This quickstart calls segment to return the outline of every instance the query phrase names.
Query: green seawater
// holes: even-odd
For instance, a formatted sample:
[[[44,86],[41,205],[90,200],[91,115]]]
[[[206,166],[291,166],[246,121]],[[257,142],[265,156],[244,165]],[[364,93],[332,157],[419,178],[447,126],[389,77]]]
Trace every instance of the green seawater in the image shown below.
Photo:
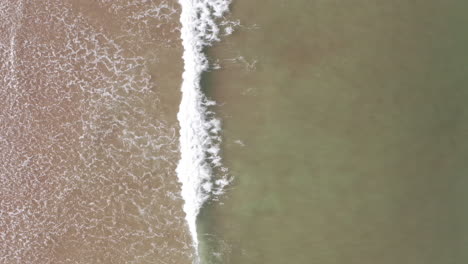
[[[210,58],[219,60],[222,69],[205,74],[203,84],[209,96],[219,103],[215,110],[223,121],[223,161],[235,178],[223,197],[206,205],[201,212],[199,224],[203,264],[468,264],[468,50],[468,2],[460,0],[354,0],[273,0],[267,1],[233,0],[231,19],[240,19],[242,24],[233,35],[229,36],[209,50]]]

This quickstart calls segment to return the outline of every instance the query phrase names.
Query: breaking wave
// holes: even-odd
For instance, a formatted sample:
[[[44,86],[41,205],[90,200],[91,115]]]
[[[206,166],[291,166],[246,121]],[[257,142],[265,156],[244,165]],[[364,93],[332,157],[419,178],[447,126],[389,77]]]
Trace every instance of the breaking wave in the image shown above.
[[[216,180],[213,176],[214,169],[226,170],[222,167],[219,151],[221,125],[219,120],[214,117],[212,112],[208,111],[208,106],[216,104],[212,101],[208,100],[201,90],[201,76],[209,67],[208,60],[203,52],[204,48],[219,40],[220,28],[215,21],[220,18],[229,10],[230,0],[178,0],[182,8],[180,19],[181,25],[181,37],[184,50],[183,54],[184,66],[183,80],[181,88],[182,96],[178,116],[180,127],[180,144],[181,156],[177,169],[178,178],[182,185],[181,195],[185,201],[184,208],[188,225],[193,241],[194,248],[198,252],[198,238],[196,224],[197,216],[204,202],[213,194],[219,194],[228,182],[226,178]],[[198,258],[195,262],[199,262]]]

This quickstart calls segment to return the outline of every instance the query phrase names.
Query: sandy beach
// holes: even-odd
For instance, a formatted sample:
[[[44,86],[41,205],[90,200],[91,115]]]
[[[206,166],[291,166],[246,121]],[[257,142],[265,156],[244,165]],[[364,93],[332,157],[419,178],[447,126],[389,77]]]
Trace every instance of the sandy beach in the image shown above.
[[[178,158],[178,125],[176,119],[182,63],[179,36],[179,6],[173,1],[141,2],[117,1],[0,1],[1,88],[0,119],[0,180],[0,263],[191,263],[193,251],[186,227],[175,169]]]

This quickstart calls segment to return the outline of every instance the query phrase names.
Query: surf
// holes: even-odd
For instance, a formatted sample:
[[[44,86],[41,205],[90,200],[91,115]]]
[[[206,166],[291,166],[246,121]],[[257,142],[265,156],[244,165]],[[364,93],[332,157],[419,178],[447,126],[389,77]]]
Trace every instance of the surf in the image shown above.
[[[213,170],[221,167],[220,145],[220,137],[221,123],[207,108],[215,103],[205,96],[201,89],[201,75],[209,69],[209,63],[204,53],[204,49],[220,39],[220,27],[215,22],[229,11],[230,0],[178,0],[181,7],[180,21],[182,45],[184,49],[182,57],[184,62],[184,71],[182,75],[182,81],[181,90],[182,96],[177,117],[179,122],[180,130],[179,140],[180,148],[180,159],[176,171],[181,187],[181,195],[184,200],[183,209],[186,215],[186,220],[192,239],[196,257],[194,263],[200,263],[198,249],[199,242],[196,223],[199,212],[204,203],[209,199],[212,194],[216,194],[226,184],[226,180],[213,180]]]

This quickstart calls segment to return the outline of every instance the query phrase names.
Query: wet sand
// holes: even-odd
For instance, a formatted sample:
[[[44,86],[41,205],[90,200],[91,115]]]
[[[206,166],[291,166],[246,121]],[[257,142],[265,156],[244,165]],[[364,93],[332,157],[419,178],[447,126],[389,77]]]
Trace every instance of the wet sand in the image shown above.
[[[0,263],[191,263],[193,251],[186,227],[175,169],[178,158],[178,127],[176,119],[182,63],[178,28],[179,6],[173,1],[6,1],[0,1],[0,95],[2,99],[0,105]]]

